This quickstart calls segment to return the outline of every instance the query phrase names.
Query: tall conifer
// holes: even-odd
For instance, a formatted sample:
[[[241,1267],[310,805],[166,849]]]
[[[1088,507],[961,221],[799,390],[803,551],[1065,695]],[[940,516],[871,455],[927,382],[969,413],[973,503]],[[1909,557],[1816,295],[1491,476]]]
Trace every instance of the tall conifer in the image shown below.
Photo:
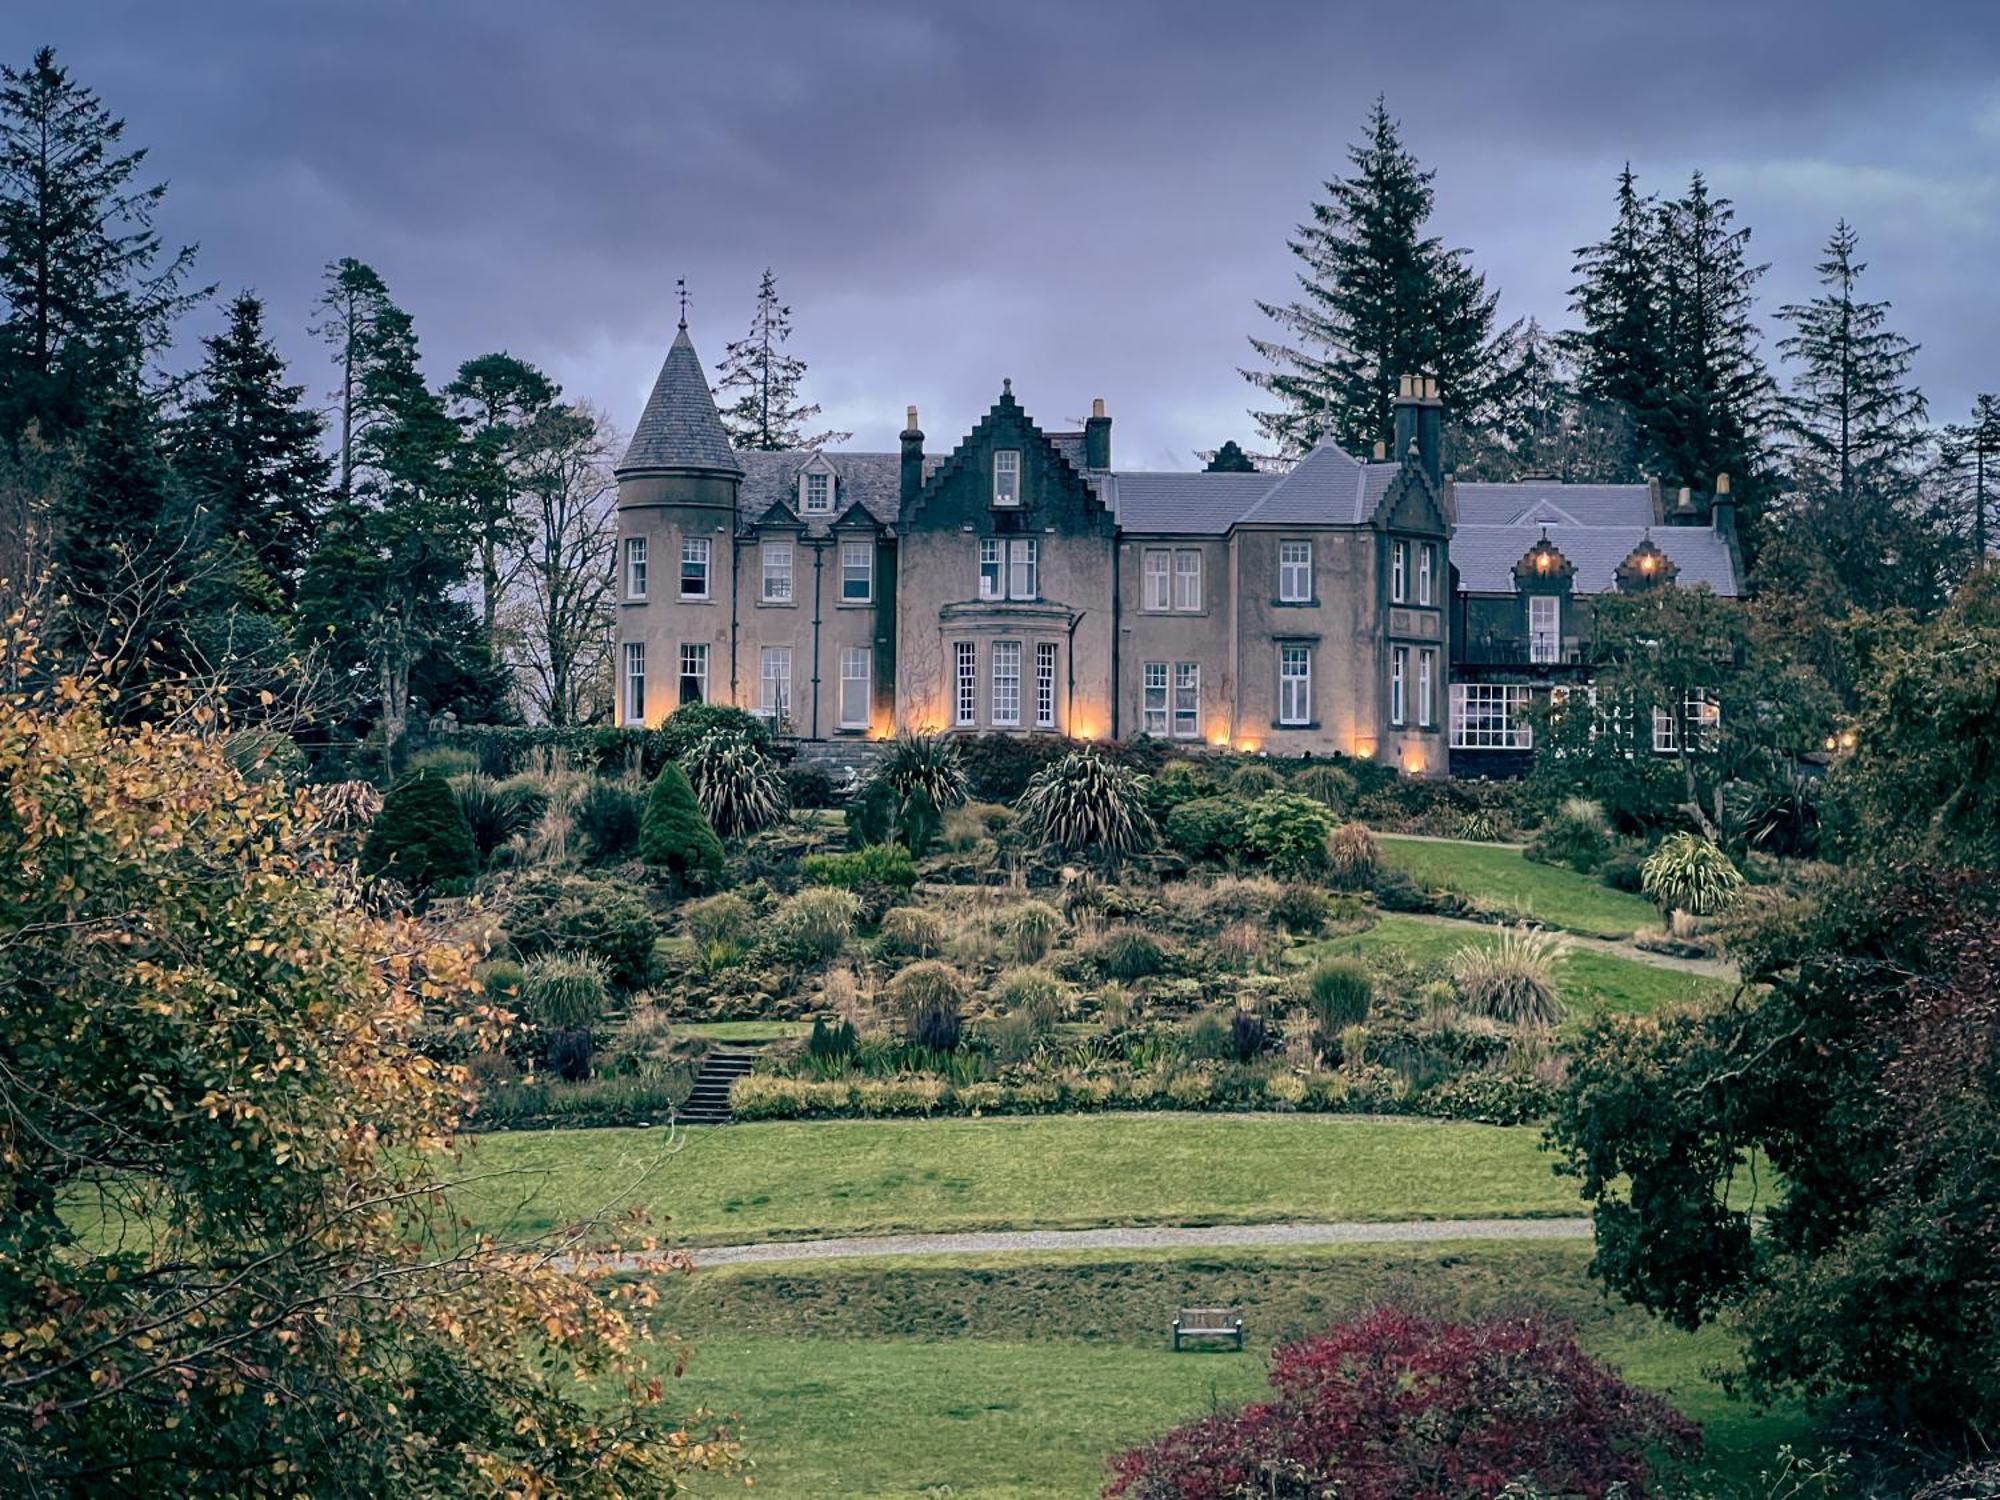
[[[767,268],[761,282],[748,335],[727,345],[715,390],[720,416],[733,444],[739,449],[773,451],[821,447],[846,441],[853,434],[829,430],[807,435],[805,426],[821,414],[820,406],[803,401],[801,389],[807,366],[804,360],[783,350],[791,335],[791,308],[779,301],[773,271]]]

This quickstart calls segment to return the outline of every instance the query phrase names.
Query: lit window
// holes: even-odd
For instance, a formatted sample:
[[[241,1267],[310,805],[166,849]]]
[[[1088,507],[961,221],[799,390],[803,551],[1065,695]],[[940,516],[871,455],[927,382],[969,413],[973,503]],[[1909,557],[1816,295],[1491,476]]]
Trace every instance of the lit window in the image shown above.
[[[1454,749],[1526,750],[1533,748],[1533,729],[1525,714],[1531,699],[1531,690],[1527,685],[1475,683],[1459,683],[1451,686],[1452,723],[1451,744]]]
[[[643,724],[645,712],[646,652],[644,643],[632,642],[624,646],[625,676],[625,718],[628,723]]]
[[[1280,684],[1279,721],[1281,725],[1294,726],[1310,725],[1312,718],[1312,685],[1311,648],[1303,644],[1284,644],[1279,647]]]
[[[962,641],[955,643],[955,661],[956,683],[954,723],[959,726],[972,726],[976,721],[976,648],[974,643]]]
[[[681,568],[680,595],[684,598],[707,598],[709,594],[709,579],[711,542],[705,538],[688,538],[683,541]]]
[[[1143,608],[1152,611],[1163,611],[1169,609],[1171,553],[1164,549],[1147,549],[1143,559]]]
[[[986,538],[979,541],[979,599],[988,600],[1001,598],[1003,591],[1001,542],[995,538]]]
[[[873,544],[865,541],[848,541],[841,544],[841,599],[845,602],[869,602],[872,598]]]
[[[1169,665],[1163,662],[1148,662],[1143,665],[1142,688],[1142,730],[1145,734],[1163,738],[1167,736],[1169,725]]]
[[[1016,450],[996,450],[993,456],[993,504],[997,507],[1018,507],[1020,503],[1020,452]]]
[[[803,477],[803,509],[805,513],[814,514],[830,513],[833,507],[832,487],[832,475],[825,472],[808,472]]]
[[[1390,721],[1393,726],[1402,726],[1405,722],[1406,715],[1405,708],[1406,683],[1408,672],[1409,647],[1397,646],[1392,651],[1390,682]]]
[[[1426,728],[1436,728],[1436,695],[1435,691],[1438,653],[1434,648],[1424,648],[1418,654],[1417,714],[1419,726]]]
[[[626,539],[625,546],[626,572],[626,594],[630,600],[644,600],[647,595],[647,577],[648,543],[642,536]]]
[[[1032,600],[1038,597],[1038,540],[1031,539],[1014,539],[1009,542],[1009,597],[1018,600]]]
[[[761,648],[759,711],[776,726],[788,719],[791,707],[792,652],[789,646],[769,646]]]
[[[1202,562],[1201,552],[1194,550],[1182,550],[1175,553],[1174,608],[1181,611],[1197,611],[1201,608],[1202,598],[1201,578]]]
[[[1407,542],[1398,540],[1392,546],[1391,603],[1401,604],[1405,602],[1407,594],[1408,557],[1409,547]]]
[[[793,547],[790,542],[780,543],[766,543],[762,549],[762,600],[767,603],[791,603],[793,598]]]
[[[1056,724],[1056,691],[1057,647],[1054,642],[1040,642],[1036,648],[1036,727],[1053,729]]]
[[[682,643],[679,649],[679,704],[704,703],[707,698],[708,664],[708,645],[704,643]]]
[[[1313,596],[1312,581],[1312,546],[1308,541],[1280,542],[1280,579],[1279,600],[1285,603],[1308,603]]]
[[[865,729],[869,723],[872,652],[868,647],[842,647],[840,659],[839,727],[853,729]]]
[[[1426,543],[1420,546],[1418,560],[1418,604],[1424,606],[1432,605],[1434,601],[1434,589],[1433,580],[1436,549],[1433,544]]]
[[[1535,595],[1528,599],[1530,661],[1534,664],[1551,664],[1561,661],[1561,601],[1557,596]]]
[[[1175,667],[1173,711],[1173,735],[1180,738],[1198,738],[1200,734],[1200,669],[1197,663],[1177,663]]]
[[[1021,643],[1008,641],[995,642],[992,649],[991,666],[993,702],[992,707],[992,723],[997,726],[1014,727],[1020,723],[1020,695]]]

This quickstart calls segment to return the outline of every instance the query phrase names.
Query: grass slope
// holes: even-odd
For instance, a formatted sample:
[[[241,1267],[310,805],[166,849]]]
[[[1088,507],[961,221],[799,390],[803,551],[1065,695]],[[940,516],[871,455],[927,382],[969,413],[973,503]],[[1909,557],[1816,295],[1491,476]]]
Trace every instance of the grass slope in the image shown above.
[[[1581,1213],[1574,1186],[1554,1176],[1536,1128],[1288,1115],[1106,1114],[978,1119],[843,1121],[744,1125],[688,1131],[679,1154],[667,1154],[663,1131],[583,1130],[492,1135],[478,1142],[455,1175],[472,1179],[453,1191],[455,1206],[479,1227],[505,1233],[533,1231],[611,1210],[647,1209],[664,1238],[683,1244],[878,1233],[1149,1224],[1552,1216]]]
[[[1450,890],[1497,908],[1514,910],[1545,923],[1592,936],[1628,939],[1637,928],[1658,924],[1658,915],[1651,903],[1638,896],[1611,889],[1593,878],[1527,860],[1520,849],[1504,846],[1421,839],[1377,833],[1383,859],[1428,888]]]
[[[1797,1412],[1762,1413],[1727,1400],[1702,1370],[1728,1358],[1721,1335],[1682,1336],[1604,1299],[1584,1278],[1589,1246],[1473,1244],[1432,1247],[1340,1247],[1307,1251],[1107,1253],[1050,1257],[1002,1256],[849,1263],[812,1268],[739,1267],[706,1272],[666,1287],[658,1321],[694,1347],[679,1399],[734,1416],[755,1460],[757,1487],[769,1493],[1039,1497],[1093,1494],[1109,1455],[1209,1409],[1258,1396],[1270,1346],[1389,1298],[1449,1315],[1537,1308],[1572,1322],[1585,1345],[1705,1423],[1709,1465],[1727,1482],[1750,1478],[1782,1444],[1805,1438]],[[1164,1332],[1177,1305],[1241,1305],[1250,1336],[1248,1353],[1172,1354]],[[696,1493],[719,1493],[724,1483],[702,1482]]]

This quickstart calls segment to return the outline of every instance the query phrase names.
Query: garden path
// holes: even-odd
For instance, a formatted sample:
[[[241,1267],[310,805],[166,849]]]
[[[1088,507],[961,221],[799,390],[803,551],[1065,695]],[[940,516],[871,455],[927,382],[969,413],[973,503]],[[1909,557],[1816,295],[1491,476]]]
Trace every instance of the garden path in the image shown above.
[[[1726,960],[1683,957],[1650,951],[1629,941],[1565,933],[1564,937],[1570,946],[1729,983],[1740,982],[1738,966]],[[1472,933],[1494,933],[1497,924],[1487,921],[1429,913],[1398,913],[1401,918]]]
[[[1581,1240],[1591,1238],[1593,1222],[1585,1217],[1537,1219],[1453,1219],[1398,1222],[1340,1222],[1170,1227],[1112,1227],[1081,1230],[1053,1230],[868,1236],[710,1247],[689,1251],[697,1266],[918,1255],[1192,1248],[1228,1248],[1419,1243],[1488,1240]]]

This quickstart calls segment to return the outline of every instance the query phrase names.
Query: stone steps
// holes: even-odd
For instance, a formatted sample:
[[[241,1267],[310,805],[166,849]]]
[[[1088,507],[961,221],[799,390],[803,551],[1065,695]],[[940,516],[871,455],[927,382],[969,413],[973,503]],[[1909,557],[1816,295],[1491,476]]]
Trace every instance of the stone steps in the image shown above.
[[[686,1124],[729,1124],[733,1119],[729,1101],[730,1089],[736,1079],[747,1075],[753,1070],[755,1059],[754,1051],[726,1049],[718,1047],[710,1052],[704,1060],[687,1099],[678,1110],[678,1122]]]

